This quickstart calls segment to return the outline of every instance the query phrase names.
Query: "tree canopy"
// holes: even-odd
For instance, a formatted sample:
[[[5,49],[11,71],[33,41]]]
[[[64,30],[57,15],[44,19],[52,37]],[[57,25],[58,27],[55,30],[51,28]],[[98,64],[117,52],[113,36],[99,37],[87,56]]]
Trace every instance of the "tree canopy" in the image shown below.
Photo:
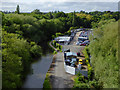
[[[117,54],[118,52],[117,47],[117,29],[118,25],[116,21],[118,21],[120,13],[118,12],[110,12],[112,11],[105,12],[101,12],[97,11],[93,12],[84,12],[86,11],[76,12],[66,13],[58,11],[45,13],[41,12],[38,8],[30,13],[20,13],[20,8],[18,4],[17,7],[15,14],[14,12],[0,12],[2,19],[2,61],[3,67],[2,65],[3,71],[3,88],[7,87],[8,88],[17,88],[21,86],[23,78],[25,78],[26,72],[29,68],[29,66],[33,58],[41,56],[42,52],[42,49],[41,44],[50,40],[54,37],[58,35],[63,35],[63,33],[69,34],[70,36],[70,30],[73,29],[82,27],[85,28],[97,28],[97,30],[94,30],[95,36],[91,37],[90,52],[91,52],[93,65],[95,68],[96,77],[99,77],[99,80],[104,82],[104,87],[116,87],[117,85],[117,80],[118,76],[117,75],[118,71],[118,67],[117,65],[118,61]],[[115,77],[115,80],[112,79]],[[107,80],[104,79],[107,78]],[[100,66],[103,65],[105,66]],[[105,71],[104,73],[102,72]]]

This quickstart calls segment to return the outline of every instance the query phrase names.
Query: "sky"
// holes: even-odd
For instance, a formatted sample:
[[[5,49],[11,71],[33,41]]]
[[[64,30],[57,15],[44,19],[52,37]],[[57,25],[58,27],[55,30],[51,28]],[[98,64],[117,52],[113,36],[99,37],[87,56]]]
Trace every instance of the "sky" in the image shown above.
[[[76,11],[80,12],[82,10],[87,12],[96,11],[118,11],[118,4],[119,0],[0,0],[1,4],[0,2],[0,10],[5,11],[14,11],[16,10],[16,6],[19,5],[20,7],[20,11],[23,12],[30,12],[36,9],[38,9],[42,12],[56,11],[60,10],[58,11],[71,12]]]

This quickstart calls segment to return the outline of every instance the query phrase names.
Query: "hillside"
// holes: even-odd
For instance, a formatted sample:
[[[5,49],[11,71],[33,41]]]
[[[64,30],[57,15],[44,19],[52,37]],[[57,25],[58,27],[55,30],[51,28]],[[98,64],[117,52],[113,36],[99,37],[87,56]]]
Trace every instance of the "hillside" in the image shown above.
[[[114,20],[111,20],[107,21],[102,21],[98,23],[98,29],[97,27],[95,31],[94,29],[93,36],[91,36],[91,42],[89,47],[91,55],[91,61],[94,68],[95,76],[99,81],[103,83],[103,87],[106,88],[117,88],[118,86],[118,73],[119,69],[118,64],[118,22],[115,22]]]

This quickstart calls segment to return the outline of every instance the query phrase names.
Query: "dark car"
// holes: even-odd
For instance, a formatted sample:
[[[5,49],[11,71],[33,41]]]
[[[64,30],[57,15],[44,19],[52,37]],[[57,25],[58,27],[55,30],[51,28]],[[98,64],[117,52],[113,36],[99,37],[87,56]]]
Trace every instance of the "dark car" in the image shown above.
[[[78,56],[80,57],[80,52],[78,52],[77,55]]]
[[[83,42],[87,45],[89,45],[90,41],[91,40],[86,40]]]
[[[70,52],[70,49],[64,49],[63,52]]]

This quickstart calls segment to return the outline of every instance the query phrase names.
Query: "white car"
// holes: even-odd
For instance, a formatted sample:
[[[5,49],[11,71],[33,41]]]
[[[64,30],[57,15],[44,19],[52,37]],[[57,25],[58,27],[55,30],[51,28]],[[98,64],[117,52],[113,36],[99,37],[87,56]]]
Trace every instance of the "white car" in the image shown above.
[[[83,41],[80,40],[76,42],[76,45],[80,45]]]
[[[76,44],[77,45],[81,44],[77,41]]]

